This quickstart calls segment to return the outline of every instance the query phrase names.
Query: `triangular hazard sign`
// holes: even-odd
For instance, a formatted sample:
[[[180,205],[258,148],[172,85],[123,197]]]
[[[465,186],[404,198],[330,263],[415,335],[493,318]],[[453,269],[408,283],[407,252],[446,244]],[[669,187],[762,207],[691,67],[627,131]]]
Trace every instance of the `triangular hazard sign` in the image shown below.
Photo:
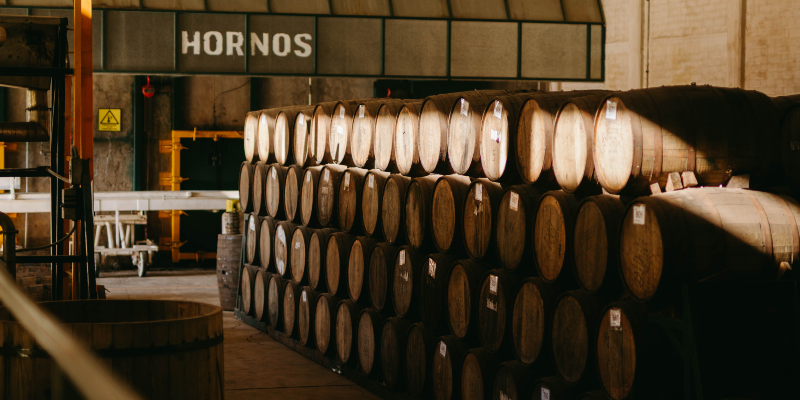
[[[103,117],[101,121],[102,124],[119,124],[119,122],[114,116],[111,110],[109,109],[105,115]]]

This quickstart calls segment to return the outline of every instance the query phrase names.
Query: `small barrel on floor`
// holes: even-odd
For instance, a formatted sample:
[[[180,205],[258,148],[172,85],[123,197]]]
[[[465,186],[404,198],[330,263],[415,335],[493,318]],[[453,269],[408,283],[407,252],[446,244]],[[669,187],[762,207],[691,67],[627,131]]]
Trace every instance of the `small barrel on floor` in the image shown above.
[[[240,266],[242,265],[241,252],[243,235],[239,234],[233,234],[231,235],[219,234],[217,244],[217,267],[216,271],[220,302],[222,309],[228,311],[233,310],[236,306]]]

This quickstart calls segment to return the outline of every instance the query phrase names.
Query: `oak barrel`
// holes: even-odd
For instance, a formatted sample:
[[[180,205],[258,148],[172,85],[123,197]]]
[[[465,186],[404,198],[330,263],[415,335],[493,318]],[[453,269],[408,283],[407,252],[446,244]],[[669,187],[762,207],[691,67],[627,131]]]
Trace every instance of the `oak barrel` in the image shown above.
[[[395,148],[395,134],[397,129],[398,115],[403,106],[407,103],[414,102],[421,104],[421,101],[399,101],[391,101],[381,104],[376,117],[374,138],[373,142],[374,168],[383,171],[388,171],[393,172],[397,171]]]
[[[299,341],[305,346],[311,346],[316,344],[315,337],[315,329],[314,324],[316,317],[316,310],[317,299],[321,293],[313,290],[310,286],[304,286],[301,291],[297,314],[297,324]]]
[[[421,273],[419,280],[419,313],[422,321],[428,329],[434,332],[444,331],[447,326],[446,294],[448,286],[449,276],[452,269],[453,265],[457,260],[454,256],[439,253],[435,253],[428,256],[423,259]]]
[[[450,332],[461,340],[472,336],[477,338],[478,298],[485,273],[489,269],[488,265],[469,259],[456,261],[449,275],[446,297],[446,307]]]
[[[84,345],[92,350],[121,380],[129,383],[142,398],[224,399],[224,365],[222,309],[215,305],[183,301],[149,300],[76,300],[69,301],[42,302],[37,304],[61,322],[62,326]],[[53,375],[59,367],[24,328],[14,318],[6,307],[0,309],[0,329],[5,332],[0,362],[5,365],[0,394],[3,399],[48,399],[62,390],[52,385]]]
[[[268,322],[269,296],[269,282],[273,274],[268,272],[262,268],[257,271],[253,285],[253,292],[252,292],[254,311],[254,315],[257,320],[263,322]]]
[[[253,163],[259,160],[257,149],[257,129],[259,113],[257,110],[246,114],[244,129],[244,148],[245,158],[249,163]]]
[[[415,323],[409,329],[405,346],[405,379],[408,390],[411,395],[419,397],[430,392],[431,388],[431,358],[433,353],[436,337],[421,323]]]
[[[412,103],[407,103],[398,111],[394,137],[394,149],[395,163],[399,172],[404,175],[424,175],[425,171],[421,164],[419,144],[420,137],[419,132],[420,131],[419,118],[422,108],[422,102],[416,102]]]
[[[327,289],[330,294],[343,296],[348,294],[348,267],[350,255],[355,237],[346,233],[338,232],[329,236],[326,248],[325,274],[324,276]]]
[[[375,245],[369,259],[369,277],[368,281],[369,299],[371,305],[376,311],[383,312],[392,310],[389,303],[392,298],[392,278],[394,274],[394,270],[395,262],[399,248],[382,242]]]
[[[432,201],[432,228],[434,243],[437,251],[445,253],[463,251],[462,230],[461,224],[465,201],[471,182],[469,177],[454,174],[441,176],[435,184]]]
[[[515,164],[516,156],[515,146],[509,147],[509,143],[516,143],[517,127],[517,119],[520,111],[526,99],[541,94],[534,92],[496,97],[488,104],[483,113],[480,129],[480,149],[479,147],[481,167],[485,176],[492,181],[511,180],[518,178],[518,171]]]
[[[272,146],[275,126],[275,119],[279,111],[277,108],[274,108],[261,111],[258,122],[257,134],[258,138],[256,142],[257,149],[259,156],[259,160],[266,164],[275,162],[275,159]]]
[[[513,306],[520,284],[519,278],[504,269],[493,269],[486,274],[479,292],[478,301],[477,323],[480,341],[483,347],[491,352],[498,352],[502,347],[509,346],[512,340],[513,322]]]
[[[369,263],[373,250],[378,243],[375,239],[363,236],[357,236],[353,242],[349,254],[347,269],[347,294],[352,301],[366,304],[370,304],[368,289],[368,285],[370,281],[369,270]]]
[[[363,168],[373,168],[376,160],[376,151],[378,138],[382,135],[389,135],[383,140],[391,145],[391,138],[393,140],[395,120],[388,124],[385,115],[382,121],[379,116],[384,106],[390,106],[392,111],[384,110],[384,114],[396,114],[396,109],[403,105],[403,101],[396,99],[381,99],[361,102],[357,107],[354,113],[353,120],[353,125],[350,138],[351,144],[352,156],[355,166]]]
[[[298,284],[305,284],[308,280],[308,275],[307,270],[311,237],[312,237],[313,229],[301,226],[296,226],[293,231],[291,240],[290,263],[290,272],[291,280]]]
[[[234,310],[236,305],[240,266],[242,265],[242,243],[243,235],[239,234],[235,235],[227,235],[219,234],[217,244],[216,273],[218,285],[220,304],[223,310],[229,311]]]
[[[246,259],[249,264],[260,265],[260,255],[259,251],[260,243],[260,237],[261,219],[254,212],[247,216],[247,231],[245,236],[246,246]]]
[[[399,316],[411,319],[418,317],[418,311],[417,302],[419,294],[419,284],[418,280],[421,276],[424,256],[416,252],[410,246],[406,245],[401,247],[397,254],[395,261],[392,279],[392,300],[395,313]]]
[[[328,293],[320,293],[316,300],[316,304],[314,308],[314,338],[317,350],[324,355],[334,353],[335,344],[331,346],[331,340],[333,336],[333,328],[335,327],[338,304],[343,300],[333,296]]]
[[[604,101],[595,118],[594,158],[596,178],[607,192],[614,194],[623,192],[637,194],[648,191],[649,185],[656,180],[665,181],[668,173],[693,171],[700,186],[716,186],[726,183],[732,176],[752,173],[765,174],[777,163],[777,113],[770,99],[762,93],[737,89],[690,85],[642,89],[613,94]]]
[[[291,277],[291,263],[292,253],[294,249],[292,245],[292,236],[297,225],[286,221],[280,221],[276,227],[273,248],[275,263],[275,269],[281,277]]]
[[[256,277],[258,271],[258,267],[252,265],[246,264],[242,270],[241,282],[240,286],[242,299],[242,310],[244,314],[253,316],[255,313],[255,294],[254,292]]]
[[[300,209],[301,223],[305,226],[317,227],[320,226],[318,218],[318,185],[322,166],[309,167],[304,170],[303,179],[300,195]]]
[[[345,232],[357,234],[361,234],[362,222],[361,218],[362,210],[362,206],[363,188],[368,170],[359,168],[348,168],[344,172],[338,188],[338,195],[337,208],[339,227]]]
[[[409,320],[398,317],[392,317],[385,320],[381,330],[381,347],[380,351],[381,369],[384,385],[390,389],[396,389],[404,383],[405,346],[407,341],[407,334],[411,325]]]
[[[259,232],[259,259],[262,265],[261,266],[269,271],[275,271],[275,262],[273,248],[273,244],[277,222],[272,217],[267,216],[261,218],[261,224]]]
[[[240,166],[238,190],[239,189],[240,204],[243,212],[248,213],[253,211],[253,187],[252,189],[254,170],[254,165],[245,161]]]
[[[481,259],[496,255],[495,241],[496,219],[504,192],[503,187],[497,183],[484,178],[473,181],[465,199],[465,205],[462,220],[463,235],[466,253],[472,258]]]
[[[576,391],[574,387],[570,385],[559,376],[555,375],[553,376],[541,377],[534,382],[533,391],[533,399],[568,400],[572,399],[576,397]]]
[[[338,102],[327,102],[316,104],[312,116],[309,135],[311,152],[314,159],[317,164],[326,164],[332,162],[328,141],[328,137],[331,125],[331,118],[333,114],[333,110]]]
[[[415,250],[420,251],[432,248],[430,239],[432,238],[431,227],[432,213],[431,206],[434,189],[436,182],[440,175],[430,175],[413,179],[408,187],[405,200],[405,213],[404,224],[406,239],[407,243],[412,246]]]
[[[404,244],[405,240],[405,220],[404,216],[405,210],[405,201],[408,187],[411,182],[411,178],[397,174],[391,174],[387,180],[384,187],[381,210],[381,227],[386,241],[391,244]]]
[[[556,116],[553,137],[553,170],[556,180],[561,188],[568,193],[574,193],[582,186],[591,186],[594,173],[593,148],[594,127],[593,122],[597,109],[602,102],[603,96],[588,96],[571,99],[560,108]]]
[[[350,137],[352,132],[354,112],[362,100],[341,100],[335,105],[330,124],[330,132],[328,138],[330,155],[333,163],[351,166],[353,165],[352,151]]]
[[[362,190],[361,209],[361,220],[365,236],[382,237],[381,217],[384,188],[390,173],[377,170],[370,170],[365,177],[365,183]]]
[[[498,365],[494,373],[492,381],[492,400],[517,400],[532,399],[533,382],[534,374],[534,369],[517,361],[506,361]]]
[[[378,312],[370,308],[363,309],[358,317],[357,340],[357,350],[359,367],[361,371],[370,377],[378,377],[380,372],[380,367],[381,331],[384,319]]]
[[[536,213],[540,199],[542,195],[542,191],[532,185],[517,185],[507,188],[503,196],[498,210],[496,228],[496,246],[499,260],[504,268],[515,271],[523,260],[531,260],[534,256],[533,245],[533,230]]]
[[[491,380],[492,374],[498,364],[498,360],[496,356],[482,348],[475,348],[467,351],[464,357],[462,366],[461,389],[462,399],[467,400],[484,400],[491,397],[492,384]]]
[[[290,337],[298,337],[298,319],[299,303],[301,296],[301,286],[290,280],[285,281],[281,314],[283,318],[283,330],[286,335]]]
[[[295,141],[295,137],[294,130],[296,126],[296,118],[298,113],[308,109],[307,107],[299,106],[293,106],[291,107],[285,107],[281,108],[276,117],[275,124],[275,128],[273,136],[273,152],[276,162],[281,165],[290,165],[294,160],[294,152],[293,148]]]
[[[592,95],[598,95],[604,93],[603,91],[573,91],[571,92],[547,93],[537,94],[527,99],[519,112],[516,123],[516,130],[511,131],[516,137],[505,143],[501,140],[501,146],[506,147],[511,143],[515,143],[515,149],[507,152],[514,154],[520,176],[528,183],[535,183],[541,178],[548,180],[554,178],[552,168],[553,127],[555,117],[559,108],[571,98]]]
[[[552,349],[557,373],[570,384],[581,384],[590,385],[594,384],[596,373],[595,363],[597,348],[597,332],[604,303],[599,297],[580,290],[575,290],[564,293],[557,299],[552,324]]]
[[[692,188],[653,196],[638,198],[628,206],[620,228],[620,265],[623,284],[634,298],[643,301],[653,298],[661,284],[671,281],[689,282],[721,274],[725,277],[737,279],[775,279],[781,262],[796,263],[800,250],[800,236],[797,231],[800,220],[800,206],[789,197],[740,189],[712,188]]]
[[[304,175],[303,171],[300,167],[293,165],[286,171],[284,187],[284,198],[283,203],[285,219],[291,222],[301,223],[302,221],[300,214],[301,204],[301,194]]]
[[[569,272],[572,260],[568,257],[573,245],[574,218],[577,213],[578,202],[574,196],[561,191],[551,191],[544,194],[541,198],[536,213],[533,238],[534,250],[536,257],[536,267],[539,275],[546,281],[551,283],[558,281],[572,281],[575,277]]]
[[[329,164],[322,167],[317,190],[317,218],[321,226],[337,226],[338,222],[338,211],[337,209],[340,183],[347,168],[346,166]]]
[[[434,352],[431,365],[432,373],[432,384],[434,399],[441,400],[461,399],[461,385],[462,363],[467,349],[465,348],[463,343],[456,337],[452,335],[447,335],[439,338],[434,346]]]
[[[349,299],[345,299],[338,302],[335,326],[336,353],[339,361],[345,364],[352,364],[356,363],[357,353],[356,355],[357,343],[356,334],[358,330],[359,315],[364,308],[364,306],[355,303]]]
[[[286,173],[289,168],[276,163],[271,165],[270,165],[267,171],[265,197],[266,198],[267,212],[271,217],[285,219],[284,204],[284,187],[286,179]]]
[[[449,112],[449,119],[446,151],[450,166],[456,174],[468,174],[474,176],[483,176],[480,159],[481,137],[481,122],[487,105],[492,102],[492,95],[478,91],[461,95]]]
[[[323,291],[327,291],[326,278],[327,246],[329,237],[337,231],[330,228],[313,229],[309,243],[307,261],[308,281],[311,288],[315,290]]]
[[[285,293],[285,287],[287,280],[276,274],[271,274],[268,285],[268,313],[270,326],[274,329],[284,331],[282,314],[283,308],[283,301]]]
[[[618,292],[620,288],[619,269],[619,227],[625,212],[625,207],[619,196],[611,195],[599,195],[585,198],[578,207],[574,228],[574,242],[572,248],[573,263],[576,279],[580,287],[592,293],[596,293],[602,288],[610,292]]]
[[[551,336],[553,315],[557,293],[557,289],[540,278],[536,277],[524,279],[515,297],[511,319],[511,326],[512,346],[516,359],[526,365],[530,365],[539,360],[550,363],[551,355]]]
[[[313,154],[313,149],[311,137],[311,121],[315,106],[310,106],[298,107],[294,120],[293,137],[293,144],[292,148],[294,164],[301,168],[304,168],[316,164]]]
[[[268,167],[261,161],[255,163],[253,172],[252,191],[252,202],[253,212],[261,216],[268,215],[267,198],[265,194],[266,186],[266,180],[268,175],[267,171]]]

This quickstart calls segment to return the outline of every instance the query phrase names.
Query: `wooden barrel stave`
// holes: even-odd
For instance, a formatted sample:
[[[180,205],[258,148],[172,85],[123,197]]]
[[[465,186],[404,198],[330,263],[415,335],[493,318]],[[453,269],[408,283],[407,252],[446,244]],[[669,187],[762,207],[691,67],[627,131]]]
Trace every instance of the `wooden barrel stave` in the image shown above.
[[[369,271],[369,261],[375,246],[379,243],[375,239],[363,236],[358,236],[353,242],[349,254],[347,268],[347,293],[350,299],[356,302],[369,305],[368,285],[370,281]]]
[[[328,140],[331,124],[331,118],[337,102],[324,102],[316,105],[312,114],[309,137],[310,141],[309,145],[316,164],[322,165],[332,162]]]
[[[466,252],[471,258],[480,259],[490,259],[496,255],[495,235],[498,212],[505,189],[499,184],[483,178],[472,182],[466,197],[462,221],[463,237]]]
[[[385,320],[381,330],[381,348],[380,352],[381,366],[381,370],[384,384],[387,388],[395,390],[404,384],[405,358],[404,351],[407,340],[407,334],[411,326],[411,322],[405,319],[398,317],[392,317]]]
[[[313,154],[313,148],[311,144],[311,121],[315,106],[297,107],[294,120],[292,154],[293,152],[293,160],[296,166],[303,168],[315,165],[316,161]]]
[[[268,300],[268,313],[270,326],[274,329],[284,331],[282,310],[283,312],[283,303],[285,288],[287,280],[276,274],[272,274],[269,279]]]
[[[291,222],[301,223],[300,211],[301,207],[301,195],[303,180],[303,170],[299,167],[295,165],[291,165],[286,172],[283,195],[284,198],[283,203],[285,219]]]
[[[322,167],[320,174],[319,183],[317,189],[317,219],[322,227],[335,226],[338,224],[338,213],[337,209],[338,203],[339,188],[343,175],[347,168],[346,166],[329,164]]]
[[[415,282],[421,276],[424,256],[418,253],[409,245],[401,246],[394,263],[394,268],[392,280],[392,301],[395,312],[398,316],[410,319],[415,319],[419,317],[419,310],[417,306],[417,302],[419,295],[419,282]]]
[[[476,92],[462,95],[455,103],[449,112],[449,119],[447,135],[447,156],[451,169],[457,174],[476,176],[484,176],[480,160],[481,136],[481,121],[488,104],[492,102],[492,96],[476,91]]]
[[[517,131],[517,119],[520,111],[526,99],[542,94],[535,92],[501,96],[495,96],[486,107],[482,117],[480,129],[480,159],[482,171],[489,180],[496,181],[514,181],[520,177],[516,165],[516,152],[514,148],[509,149],[509,143],[516,143]]]
[[[551,341],[555,368],[559,375],[570,384],[588,388],[596,385],[596,366],[597,344],[596,340],[601,315],[605,302],[602,298],[580,290],[573,290],[562,294],[557,300],[553,316]]]
[[[246,264],[242,270],[241,283],[240,285],[242,298],[242,311],[247,315],[253,316],[255,311],[255,286],[256,275],[258,271],[258,267]]]
[[[259,259],[262,267],[272,272],[276,271],[275,266],[275,262],[273,248],[273,243],[275,236],[275,232],[277,225],[277,221],[267,215],[261,219],[259,234]]]
[[[369,276],[368,280],[369,298],[370,304],[376,311],[385,313],[392,310],[388,305],[387,301],[391,301],[392,297],[392,278],[394,274],[394,268],[395,262],[399,248],[382,242],[375,245],[369,259]]]
[[[482,400],[491,398],[492,388],[491,376],[498,363],[498,358],[493,354],[480,347],[468,350],[463,359],[461,379],[461,389],[462,399],[467,400]]]
[[[479,302],[479,295],[485,274],[490,269],[488,265],[472,260],[459,260],[454,264],[448,280],[448,284],[446,296],[447,317],[450,332],[460,339],[466,339],[478,336],[477,325]]]
[[[253,187],[254,165],[245,161],[240,165],[239,179],[239,183],[238,187],[239,191],[240,204],[243,212],[248,213],[253,211]]]
[[[335,347],[334,328],[335,328],[338,304],[343,300],[333,296],[328,293],[320,293],[317,297],[316,301],[314,319],[314,339],[317,350],[324,355],[335,354]],[[334,344],[330,343],[333,337]]]
[[[503,267],[511,271],[515,271],[523,260],[531,260],[534,256],[533,246],[529,245],[534,241],[532,236],[536,212],[541,197],[543,192],[534,185],[517,185],[507,188],[502,198],[498,209],[496,229],[496,245],[498,258]]]
[[[252,163],[259,161],[259,157],[257,149],[257,138],[258,140],[257,131],[258,119],[260,112],[258,111],[253,111],[246,114],[244,129],[244,148],[245,158],[247,162]]]
[[[306,284],[308,281],[308,262],[311,237],[313,233],[312,229],[301,226],[295,226],[291,239],[290,266],[289,270],[290,272],[291,280],[297,284]]]
[[[337,102],[331,116],[330,125],[330,129],[328,137],[329,149],[332,163],[350,166],[354,166],[352,155],[350,136],[352,132],[354,113],[363,100],[343,100]]]
[[[398,115],[403,107],[406,103],[416,103],[421,105],[421,101],[405,100],[387,102],[382,104],[377,112],[373,152],[375,159],[374,168],[382,171],[393,172],[398,172],[396,160],[395,143],[395,134],[397,130]]]
[[[406,193],[405,204],[405,212],[404,225],[406,238],[406,242],[410,245],[417,251],[422,251],[430,249],[432,247],[428,239],[432,237],[431,228],[432,213],[431,206],[434,189],[436,182],[441,175],[430,175],[413,179],[409,185]]]
[[[332,295],[346,295],[348,290],[348,268],[350,253],[355,237],[346,233],[338,232],[330,235],[326,246],[325,281],[328,292]]]
[[[349,299],[343,299],[338,304],[336,312],[335,333],[334,335],[337,359],[344,364],[357,364],[357,338],[359,315],[366,308],[362,305],[358,304]]]
[[[336,229],[328,228],[313,230],[309,242],[307,261],[308,280],[311,288],[315,290],[323,291],[327,291],[326,276],[327,270],[326,266],[327,258],[327,244],[332,234],[336,233]]]
[[[252,192],[252,204],[253,212],[260,216],[268,215],[267,198],[265,194],[266,186],[267,186],[266,181],[268,175],[267,171],[268,167],[260,161],[255,164],[253,171]]]
[[[573,98],[559,108],[554,124],[552,157],[553,161],[553,170],[556,180],[561,188],[568,193],[574,193],[580,189],[597,185],[592,181],[594,174],[593,147],[594,129],[593,120],[599,106],[602,102],[603,96],[596,95],[583,97]]]
[[[454,256],[440,253],[435,253],[424,258],[422,262],[422,266],[419,277],[419,312],[422,321],[429,330],[434,333],[443,332],[448,325],[447,319],[446,300],[446,295],[450,273],[454,264],[457,260]]]
[[[392,174],[386,181],[383,192],[383,197],[381,203],[381,227],[384,235],[384,239],[389,243],[395,245],[404,244],[405,240],[405,201],[408,187],[411,182],[411,178],[396,174]]]
[[[552,322],[556,299],[558,294],[558,289],[552,285],[548,284],[540,278],[525,278],[515,296],[511,319],[512,335],[511,345],[516,359],[526,365],[545,362],[549,364],[552,358],[551,343]]]
[[[568,256],[571,252],[573,241],[574,218],[577,213],[578,202],[575,196],[559,191],[551,191],[546,193],[541,198],[535,214],[533,245],[536,258],[536,268],[539,275],[548,283],[560,282],[565,286],[574,285],[574,275],[567,271],[572,269],[571,264],[572,260]]]
[[[399,172],[404,175],[424,175],[425,171],[421,164],[419,143],[420,139],[420,114],[422,111],[422,102],[405,103],[398,112],[394,136],[394,149],[395,163]]]
[[[357,167],[366,168],[373,168],[376,163],[378,143],[378,139],[381,134],[388,135],[390,140],[393,138],[396,109],[404,103],[402,100],[394,99],[378,99],[380,100],[363,101],[354,109],[353,124],[350,139],[350,144],[352,151],[353,162]],[[382,122],[382,129],[379,133],[379,119],[381,110],[392,115],[390,126],[386,126],[387,118],[385,115]],[[384,109],[387,105],[389,108]]]
[[[272,149],[277,163],[281,165],[289,165],[295,163],[295,153],[294,148],[296,136],[294,131],[296,127],[296,120],[299,113],[308,111],[310,106],[293,106],[281,108],[276,117]],[[303,162],[306,159],[302,158]]]
[[[259,156],[259,160],[267,164],[276,162],[272,146],[275,126],[275,121],[280,109],[276,108],[261,111],[258,121],[257,134],[258,138],[256,143]]]
[[[267,210],[268,214],[274,218],[287,219],[285,218],[284,203],[284,188],[288,167],[275,163],[270,165],[267,171],[265,194]]]
[[[480,341],[482,345],[487,351],[496,352],[509,347],[512,340],[513,323],[512,319],[514,302],[521,283],[516,276],[503,269],[495,269],[487,272],[481,285],[478,300],[477,323]]]
[[[619,277],[619,227],[625,212],[625,205],[618,195],[599,195],[585,198],[579,205],[576,215],[572,251],[572,264],[574,268],[577,283],[583,289],[591,293],[597,293],[601,290],[606,293],[618,293],[621,289],[621,283]]]
[[[302,296],[301,291],[301,286],[291,280],[287,280],[284,286],[284,290],[281,314],[283,318],[282,324],[285,334],[290,337],[298,337],[298,321],[299,301]]]
[[[384,321],[384,317],[375,310],[370,308],[365,308],[361,312],[358,318],[357,329],[357,346],[358,362],[360,370],[368,376],[375,378],[380,376],[380,372],[381,345],[380,340]]]
[[[432,219],[431,223],[434,242],[437,251],[445,253],[457,253],[463,251],[462,230],[461,224],[465,201],[471,182],[470,178],[462,175],[443,175],[437,181],[434,188],[431,207],[432,213]]]
[[[247,228],[245,238],[246,245],[245,252],[246,258],[248,263],[254,265],[260,265],[260,236],[261,218],[253,212],[247,218]]]
[[[428,394],[431,390],[432,385],[431,378],[431,363],[436,337],[421,323],[415,323],[409,329],[405,346],[405,379],[408,390],[411,395],[419,397]]]
[[[271,279],[273,274],[268,272],[262,268],[257,271],[255,276],[255,280],[252,286],[252,300],[254,309],[253,314],[258,321],[264,322],[268,322],[269,315],[269,282]]]
[[[321,226],[318,217],[318,192],[317,192],[322,165],[321,166],[309,167],[304,170],[303,179],[300,196],[300,210],[301,221],[304,226],[317,227]]]
[[[273,249],[275,264],[275,270],[280,276],[288,278],[291,277],[291,262],[293,249],[292,242],[292,236],[295,229],[298,225],[285,221],[281,221],[276,226],[275,231],[275,235],[273,243]]]
[[[321,293],[313,290],[310,286],[304,286],[301,291],[298,307],[297,317],[298,339],[305,346],[311,346],[316,344],[315,337],[315,329],[314,325],[315,319],[315,309],[318,297]]]
[[[348,168],[343,174],[338,188],[337,215],[339,223],[339,227],[345,232],[356,234],[361,234],[363,225],[361,217],[363,190],[366,175],[369,170],[358,168]]]
[[[361,207],[361,222],[365,236],[382,237],[381,217],[382,211],[381,207],[382,205],[384,188],[390,173],[373,169],[368,172],[364,179],[365,183],[362,190]]]

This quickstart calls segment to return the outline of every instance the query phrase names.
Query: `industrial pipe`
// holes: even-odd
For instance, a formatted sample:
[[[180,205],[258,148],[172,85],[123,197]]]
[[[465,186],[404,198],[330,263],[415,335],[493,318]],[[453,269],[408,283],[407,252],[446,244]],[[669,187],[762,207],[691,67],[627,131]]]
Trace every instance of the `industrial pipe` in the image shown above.
[[[49,137],[47,128],[48,124],[48,119],[50,111],[47,104],[47,90],[28,89],[26,100],[27,106],[26,111],[27,122],[0,122],[0,142],[44,142],[49,141]]]

